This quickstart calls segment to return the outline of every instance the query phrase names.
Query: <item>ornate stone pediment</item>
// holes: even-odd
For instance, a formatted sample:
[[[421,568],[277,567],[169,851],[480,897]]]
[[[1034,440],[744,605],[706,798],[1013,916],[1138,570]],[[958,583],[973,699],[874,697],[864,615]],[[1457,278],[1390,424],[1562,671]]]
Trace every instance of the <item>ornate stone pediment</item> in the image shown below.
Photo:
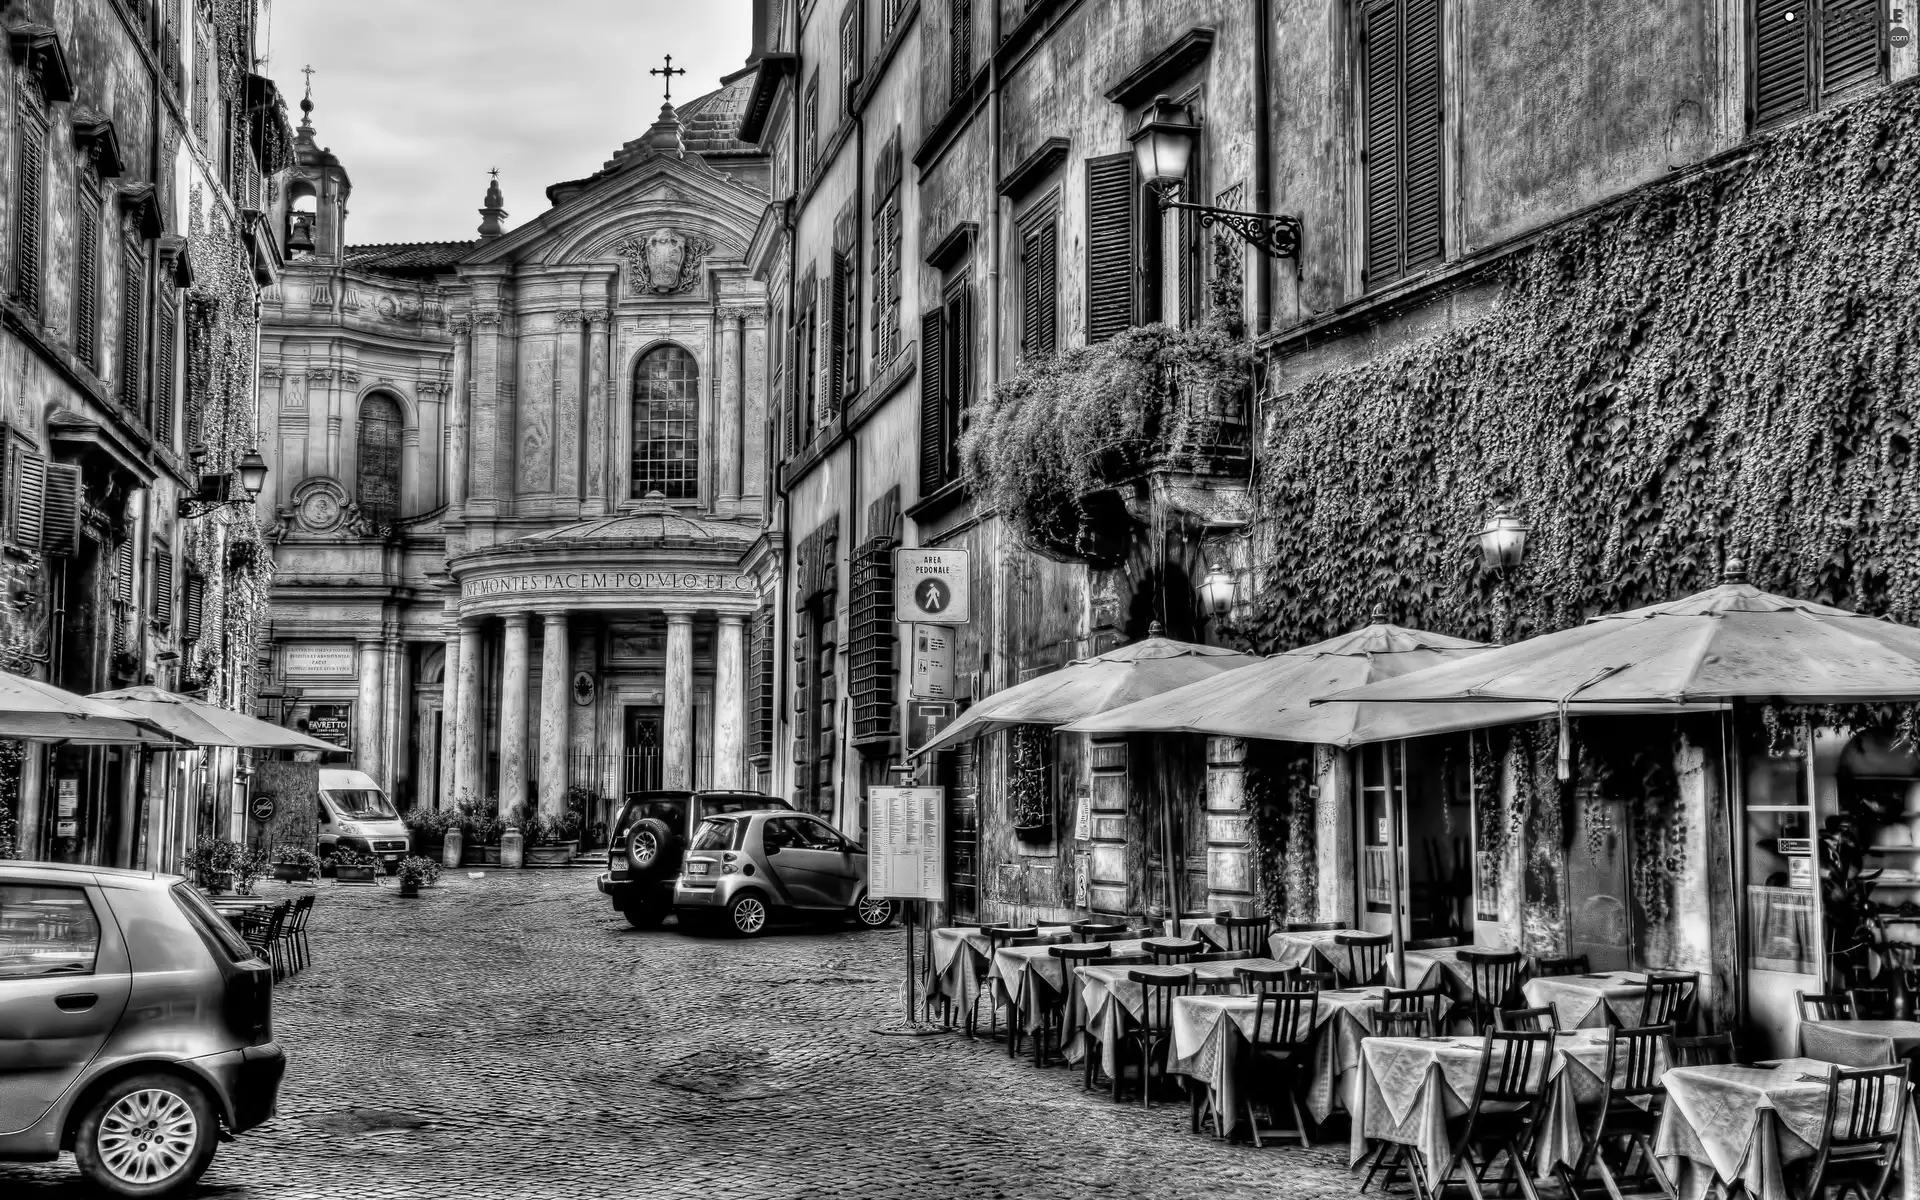
[[[658,229],[626,238],[614,250],[626,262],[630,293],[637,296],[677,294],[692,290],[697,282],[699,269],[714,243],[669,229]]]
[[[381,530],[365,517],[340,483],[329,477],[311,477],[294,488],[289,504],[277,507],[270,535],[276,545],[290,535],[367,537],[380,535]]]

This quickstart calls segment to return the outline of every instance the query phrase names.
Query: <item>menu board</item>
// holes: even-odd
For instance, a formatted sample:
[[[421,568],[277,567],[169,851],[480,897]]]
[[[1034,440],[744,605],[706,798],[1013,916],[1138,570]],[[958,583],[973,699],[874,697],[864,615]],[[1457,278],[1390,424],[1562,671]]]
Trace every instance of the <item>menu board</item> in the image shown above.
[[[944,900],[944,788],[872,786],[869,790],[869,891],[874,898]]]

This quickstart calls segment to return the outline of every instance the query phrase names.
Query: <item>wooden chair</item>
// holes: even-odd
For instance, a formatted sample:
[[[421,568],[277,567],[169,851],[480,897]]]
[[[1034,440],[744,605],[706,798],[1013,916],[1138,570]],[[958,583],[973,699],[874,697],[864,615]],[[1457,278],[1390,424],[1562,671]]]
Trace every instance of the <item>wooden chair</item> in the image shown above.
[[[1402,990],[1387,989],[1383,998],[1383,1008],[1395,1012],[1420,1012],[1426,1014],[1429,1034],[1439,1034],[1445,1031],[1445,1021],[1452,1002],[1442,989],[1438,988]]]
[[[1383,1037],[1400,1037],[1429,1036],[1433,1034],[1432,1014],[1422,1009],[1395,1009],[1382,1007],[1373,1010],[1373,1035]]]
[[[1254,956],[1248,951],[1218,951],[1197,954],[1186,961],[1190,965],[1248,960]],[[1209,993],[1216,993],[1230,989],[1236,981],[1227,977],[1216,977],[1202,981],[1197,985],[1202,987]]]
[[[1676,1037],[1671,1040],[1669,1050],[1670,1066],[1734,1065],[1737,1061],[1734,1037],[1730,1031],[1691,1037]]]
[[[1064,1054],[1068,1031],[1080,1004],[1080,986],[1074,970],[1095,961],[1106,962],[1113,958],[1111,947],[1107,945],[1064,944],[1050,946],[1048,952],[1051,957],[1061,960],[1064,974],[1063,985],[1059,993],[1043,1006],[1041,1027],[1035,1032],[1034,1061],[1036,1066],[1045,1066],[1048,1033],[1053,1030],[1055,1050]],[[1091,1058],[1090,1054],[1084,1086],[1091,1090]]]
[[[1496,1028],[1507,1031],[1528,1031],[1558,1033],[1557,1011],[1551,1006],[1539,1006],[1496,1010],[1495,1015]]]
[[[1293,933],[1300,932],[1329,932],[1342,930],[1349,927],[1343,922],[1292,922],[1283,924],[1283,932]]]
[[[1523,956],[1517,951],[1489,951],[1466,948],[1458,952],[1458,960],[1467,967],[1471,996],[1455,1005],[1456,1015],[1464,1011],[1476,1033],[1486,1033],[1492,1024],[1494,1011],[1511,1006],[1517,990]]]
[[[307,965],[305,931],[307,920],[316,898],[311,892],[294,900],[286,921],[279,935],[289,969],[288,974],[297,973]]]
[[[1838,1070],[1833,1076],[1828,1094],[1819,1147],[1797,1200],[1818,1200],[1837,1184],[1842,1196],[1851,1189],[1860,1200],[1882,1200],[1898,1155],[1902,1126],[1908,1103],[1910,1064],[1904,1062],[1893,1066]]]
[[[1850,987],[1846,991],[1850,1011],[1855,1019],[1885,1019],[1891,1016],[1891,991],[1887,988]]]
[[[1472,1102],[1450,1132],[1450,1148],[1446,1162],[1429,1178],[1418,1154],[1406,1156],[1422,1196],[1440,1198],[1463,1165],[1471,1178],[1460,1180],[1478,1200],[1485,1172],[1504,1151],[1510,1174],[1515,1174],[1526,1200],[1540,1200],[1525,1156],[1546,1090],[1546,1080],[1554,1035],[1550,1033],[1493,1031],[1487,1037],[1487,1051],[1482,1060]]]
[[[988,944],[985,956],[990,969],[998,950],[1012,944],[1015,939],[1037,938],[1038,927],[989,927],[982,930]],[[984,979],[982,985],[976,993],[970,1007],[966,1024],[966,1032],[969,1037],[977,1036],[977,1011],[980,1000],[991,992]],[[990,1024],[990,1038],[998,1036],[998,1005],[989,1000]],[[1010,1013],[1010,1021],[1016,1019]]]
[[[1312,1143],[1306,1119],[1298,1098],[1300,1077],[1313,1066],[1309,1048],[1317,1026],[1318,992],[1302,990],[1262,993],[1258,998],[1251,1038],[1250,1076],[1244,1089],[1246,1117],[1255,1146],[1262,1147],[1262,1133],[1298,1137],[1303,1147]],[[1278,1115],[1278,1093],[1283,1095],[1295,1122],[1291,1131],[1269,1126],[1263,1131],[1255,1112],[1255,1096],[1265,1095],[1270,1118]]]
[[[1128,926],[1122,922],[1107,922],[1088,920],[1072,923],[1069,928],[1074,942],[1085,943],[1092,941],[1096,935],[1110,934],[1124,937],[1128,931]]]
[[[1698,977],[1693,972],[1649,971],[1647,975],[1647,990],[1640,1026],[1671,1025],[1678,1029],[1692,1028]]]
[[[1272,926],[1271,919],[1266,917],[1235,917],[1224,914],[1215,922],[1228,950],[1244,951],[1253,956],[1263,955],[1267,952]]]
[[[1303,969],[1297,969],[1297,979],[1299,986],[1316,991],[1330,991],[1339,989],[1340,982],[1336,973],[1332,970],[1316,971],[1307,971]]]
[[[1171,938],[1150,939],[1143,948],[1150,956],[1155,965],[1180,965],[1188,962],[1205,950],[1205,943],[1198,940]]]
[[[269,963],[273,980],[277,983],[289,974],[284,944],[283,932],[289,919],[294,901],[288,900],[275,905],[263,920],[249,923],[241,935],[255,953]]]
[[[1574,956],[1535,958],[1532,974],[1536,977],[1548,977],[1590,974],[1589,957],[1583,954]]]
[[[1143,951],[1137,951],[1124,954],[1115,954],[1109,959],[1103,965],[1152,965],[1152,957]]]
[[[1128,980],[1143,987],[1142,1013],[1139,1019],[1131,1021],[1122,1035],[1122,1042],[1138,1051],[1141,1075],[1141,1102],[1144,1108],[1150,1105],[1155,1060],[1158,1059],[1163,1077],[1166,1057],[1171,1048],[1173,1005],[1174,998],[1191,994],[1194,980],[1190,970],[1176,975],[1164,975],[1156,972],[1128,971]],[[1116,1059],[1116,1073],[1112,1081],[1113,1099],[1118,1100],[1124,1066]]]
[[[1297,986],[1300,972],[1298,967],[1241,966],[1235,969],[1234,974],[1237,985],[1242,993],[1249,995],[1289,990]]]
[[[1674,1189],[1654,1155],[1654,1139],[1662,1114],[1665,1090],[1660,1078],[1666,1065],[1665,1053],[1672,1040],[1673,1026],[1665,1025],[1615,1031],[1609,1043],[1605,1077],[1609,1082],[1607,1102],[1598,1108],[1593,1128],[1583,1132],[1583,1149],[1572,1167],[1562,1163],[1558,1171],[1570,1197],[1579,1195],[1579,1188],[1590,1172],[1598,1172],[1609,1196],[1621,1195],[1618,1181],[1604,1151],[1609,1140],[1622,1148],[1621,1171],[1631,1170],[1638,1149],[1642,1171],[1650,1172],[1663,1193],[1673,1197]]]
[[[1346,950],[1347,977],[1355,987],[1374,985],[1384,975],[1387,950],[1392,940],[1390,935],[1377,935],[1341,933],[1335,935],[1334,944]]]
[[[1794,994],[1797,1009],[1803,1021],[1841,1020],[1849,1018],[1852,1014],[1850,1002],[1845,993],[1807,993],[1796,990]]]

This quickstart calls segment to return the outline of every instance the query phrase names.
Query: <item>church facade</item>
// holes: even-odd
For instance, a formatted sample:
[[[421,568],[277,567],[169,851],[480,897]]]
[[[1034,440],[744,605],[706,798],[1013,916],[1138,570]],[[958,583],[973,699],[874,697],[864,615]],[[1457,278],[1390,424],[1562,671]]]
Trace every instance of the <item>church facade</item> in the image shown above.
[[[275,579],[266,714],[340,743],[406,807],[463,801],[558,816],[573,801],[603,815],[611,799],[640,786],[755,787],[766,764],[747,758],[751,722],[763,720],[772,632],[763,617],[775,570],[766,541],[765,297],[744,260],[767,201],[767,158],[733,136],[750,76],[744,72],[694,100],[663,106],[658,121],[590,177],[548,187],[549,210],[509,231],[498,180],[489,186],[474,241],[354,246],[345,235],[351,180],[338,158],[317,143],[309,101],[274,208],[291,256],[282,282],[267,295],[262,328],[262,415],[274,497]]]

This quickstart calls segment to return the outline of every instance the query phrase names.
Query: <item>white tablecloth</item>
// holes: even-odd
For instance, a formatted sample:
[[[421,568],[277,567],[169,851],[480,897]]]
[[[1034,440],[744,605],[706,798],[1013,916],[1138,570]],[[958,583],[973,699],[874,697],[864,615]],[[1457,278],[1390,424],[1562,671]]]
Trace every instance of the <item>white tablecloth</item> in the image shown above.
[[[1894,1064],[1900,1056],[1920,1050],[1920,1022],[1908,1020],[1834,1020],[1801,1023],[1800,1032],[1802,1053],[1806,1057],[1849,1067],[1865,1067]]]
[[[1561,1029],[1605,1026],[1610,1011],[1619,1027],[1639,1028],[1645,1004],[1646,980],[1643,974],[1622,971],[1582,975],[1539,977],[1527,981],[1521,989],[1529,1007],[1553,1007]]]
[[[1018,1013],[1022,1030],[1032,1032],[1039,1029],[1046,1003],[1063,992],[1066,985],[1066,960],[1053,956],[1050,945],[1001,947],[995,954],[987,976],[994,1002]],[[1114,956],[1140,952],[1141,941],[1108,943]]]

